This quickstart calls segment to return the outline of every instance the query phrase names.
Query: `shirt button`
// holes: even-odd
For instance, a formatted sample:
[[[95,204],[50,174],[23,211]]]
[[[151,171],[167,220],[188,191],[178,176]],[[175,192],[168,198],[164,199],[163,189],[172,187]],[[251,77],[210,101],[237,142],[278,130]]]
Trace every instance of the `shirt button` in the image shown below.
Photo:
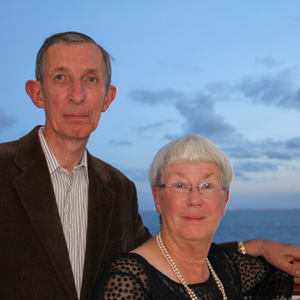
[[[71,230],[71,223],[69,223],[67,225],[69,230],[70,228]]]

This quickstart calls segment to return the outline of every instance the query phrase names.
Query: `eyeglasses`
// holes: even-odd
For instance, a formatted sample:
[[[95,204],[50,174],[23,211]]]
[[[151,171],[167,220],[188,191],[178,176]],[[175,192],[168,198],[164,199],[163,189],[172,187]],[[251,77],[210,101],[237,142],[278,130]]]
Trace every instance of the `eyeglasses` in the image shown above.
[[[178,183],[173,183],[168,185],[166,184],[159,184],[158,187],[161,188],[169,188],[172,193],[180,195],[186,195],[193,190],[191,189],[193,188],[197,188],[201,195],[206,198],[213,197],[217,195],[218,195],[220,190],[225,190],[225,188],[218,185],[214,183],[208,182],[201,183],[199,186],[193,186],[185,184],[186,183],[176,182]]]

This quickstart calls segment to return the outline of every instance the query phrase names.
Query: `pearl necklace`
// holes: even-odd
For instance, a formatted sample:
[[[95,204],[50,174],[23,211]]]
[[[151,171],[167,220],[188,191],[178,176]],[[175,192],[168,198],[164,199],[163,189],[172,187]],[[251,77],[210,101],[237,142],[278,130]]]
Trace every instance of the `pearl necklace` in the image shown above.
[[[156,240],[159,247],[163,255],[171,267],[173,271],[187,292],[190,298],[190,299],[194,300],[198,300],[198,299],[195,293],[187,284],[185,280],[181,274],[173,260],[169,254],[166,248],[163,243],[161,236],[161,232],[159,232],[156,237]],[[208,259],[209,258],[206,258],[207,264],[210,271],[223,297],[223,300],[227,300],[227,299],[224,287],[221,281],[218,277]]]

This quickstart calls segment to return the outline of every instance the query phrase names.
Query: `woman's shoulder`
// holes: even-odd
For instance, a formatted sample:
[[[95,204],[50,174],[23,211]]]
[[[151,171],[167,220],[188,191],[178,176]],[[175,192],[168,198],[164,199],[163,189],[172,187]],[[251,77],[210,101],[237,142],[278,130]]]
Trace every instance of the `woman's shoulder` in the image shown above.
[[[112,264],[116,264],[117,265],[123,263],[131,263],[135,264],[142,263],[147,263],[146,259],[144,257],[137,253],[131,252],[127,253],[125,253],[119,254],[114,257],[112,261]]]
[[[129,295],[129,296],[136,295],[142,299],[149,299],[144,296],[148,294],[148,289],[147,271],[144,269],[147,269],[147,261],[141,256],[135,253],[126,253],[115,256],[111,263],[106,270],[102,275],[99,280],[95,288],[92,299],[122,299]],[[118,286],[118,292],[116,295],[116,286]]]
[[[148,268],[149,268],[150,265],[145,258],[140,255],[139,254],[130,252],[131,253],[125,253],[115,256],[111,263],[109,270],[109,272],[115,272],[120,271],[126,273],[138,273],[141,269]]]

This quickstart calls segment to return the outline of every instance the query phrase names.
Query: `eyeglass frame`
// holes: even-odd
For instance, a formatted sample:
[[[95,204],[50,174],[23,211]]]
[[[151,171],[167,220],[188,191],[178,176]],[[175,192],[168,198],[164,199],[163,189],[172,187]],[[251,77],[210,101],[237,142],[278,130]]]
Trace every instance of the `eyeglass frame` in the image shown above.
[[[185,191],[187,191],[186,194],[190,193],[192,190],[192,188],[197,188],[200,194],[201,194],[202,189],[204,185],[209,183],[210,184],[215,184],[211,182],[204,182],[199,184],[199,186],[188,185],[184,183],[180,182],[176,182],[172,184],[159,184],[155,187],[162,188],[170,188],[174,187],[174,185],[178,184],[182,184],[183,186],[182,190]],[[215,186],[219,189],[216,190],[221,190],[225,191],[228,189],[219,185],[217,185]]]

